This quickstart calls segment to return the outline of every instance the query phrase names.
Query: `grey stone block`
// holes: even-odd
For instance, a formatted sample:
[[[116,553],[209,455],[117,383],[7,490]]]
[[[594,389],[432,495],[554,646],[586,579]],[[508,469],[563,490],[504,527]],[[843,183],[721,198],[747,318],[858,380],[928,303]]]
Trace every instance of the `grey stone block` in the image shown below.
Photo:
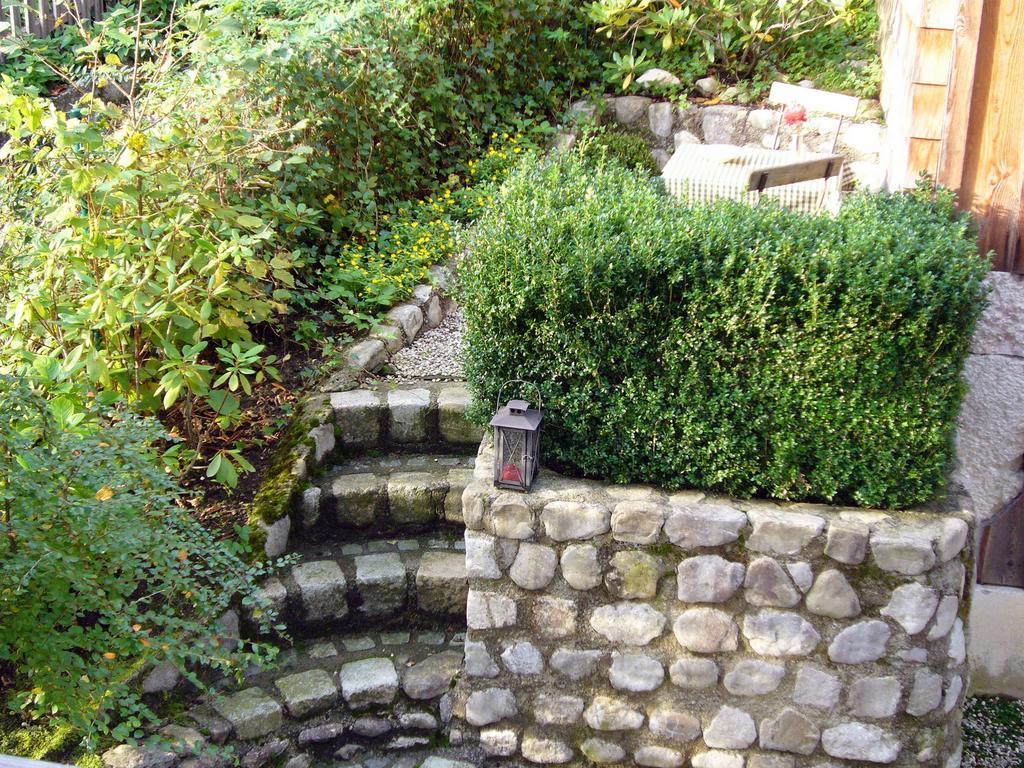
[[[271,733],[278,729],[282,722],[282,707],[260,689],[254,687],[230,695],[217,698],[213,703],[215,710],[231,724],[238,739],[245,740],[255,739]]]
[[[614,99],[614,118],[620,124],[628,126],[633,125],[641,120],[652,102],[651,98],[636,96],[623,96]]]
[[[478,726],[489,725],[504,719],[513,717],[519,713],[514,694],[508,689],[493,687],[471,693],[466,701],[466,719],[471,725]]]
[[[591,545],[583,544],[574,544],[566,547],[563,551],[561,558],[561,568],[563,577],[572,588],[583,591],[593,589],[601,584],[601,572],[597,557],[597,549]]]
[[[860,614],[861,608],[859,598],[842,573],[837,570],[828,570],[819,574],[806,598],[807,608],[813,613],[837,619],[851,618]]]
[[[547,546],[523,542],[518,548],[518,553],[509,571],[509,577],[519,586],[528,590],[539,590],[545,588],[553,579],[558,559],[555,550]]]
[[[547,504],[540,517],[548,537],[559,542],[577,539],[589,539],[610,531],[610,514],[607,508],[600,504],[563,501],[555,501]]]
[[[343,527],[366,527],[380,522],[386,505],[385,491],[386,487],[383,479],[371,473],[339,474],[328,481],[326,486],[327,496],[333,501],[335,521]]]
[[[849,760],[857,760],[878,763],[892,763],[898,758],[901,748],[901,744],[895,735],[876,726],[857,722],[851,722],[828,728],[821,735],[822,747],[828,756]]]
[[[330,400],[342,444],[350,448],[363,448],[376,446],[381,443],[381,422],[383,407],[379,394],[362,388],[331,394]]]
[[[417,389],[397,389],[387,392],[387,401],[390,418],[389,438],[395,443],[418,443],[425,442],[429,435],[428,415],[430,407],[431,394],[428,389],[421,388]]]
[[[820,732],[816,725],[806,716],[792,708],[786,708],[774,716],[762,720],[759,728],[760,738],[760,746],[764,748],[806,755],[813,753],[817,746],[820,738]]]
[[[404,672],[402,682],[403,689],[410,698],[418,700],[426,700],[438,698],[449,690],[463,663],[463,654],[457,651],[444,651],[430,656],[415,664]]]
[[[595,764],[611,764],[623,762],[627,753],[619,744],[603,739],[591,737],[583,741],[580,745],[580,751],[589,761]]]
[[[896,620],[908,635],[914,635],[920,633],[932,618],[939,604],[939,595],[935,590],[913,582],[896,588],[893,592],[888,604],[881,609],[880,613]]]
[[[423,553],[416,575],[417,602],[420,610],[437,615],[465,615],[467,608],[468,583],[465,564],[465,557],[462,553],[428,552]]]
[[[815,538],[823,531],[826,522],[821,517],[787,510],[766,509],[750,509],[747,514],[753,529],[752,533],[746,544],[747,548],[759,552],[792,556],[798,554]]]
[[[752,717],[746,711],[726,705],[722,705],[704,730],[703,736],[705,744],[710,747],[725,749],[744,749],[752,745],[757,737],[756,725]]]
[[[744,597],[749,604],[762,607],[793,607],[800,602],[801,596],[790,577],[778,562],[770,557],[758,557],[749,564],[744,582]]]
[[[886,623],[878,620],[866,620],[845,628],[837,635],[828,648],[829,658],[837,663],[850,664],[858,664],[877,660],[885,655],[891,630]]]
[[[463,508],[463,495],[466,488],[473,482],[473,469],[454,468],[448,471],[448,489],[444,501],[444,519],[449,522],[456,523],[460,525],[464,525]]]
[[[447,478],[427,472],[395,472],[388,479],[387,488],[391,520],[398,524],[425,524],[437,520],[442,513],[444,496],[447,491]]]
[[[672,683],[680,688],[699,689],[706,688],[717,685],[720,672],[718,665],[710,659],[692,658],[681,658],[672,663],[669,670]]]
[[[618,541],[637,544],[652,544],[658,541],[669,507],[649,501],[623,501],[616,505],[611,517],[611,527],[614,538]]]
[[[372,617],[387,616],[402,610],[405,606],[408,589],[406,569],[398,553],[360,555],[354,558],[356,588],[363,601],[358,610],[361,614]]]
[[[930,570],[936,561],[930,538],[903,531],[876,531],[870,535],[870,547],[872,555],[879,568],[907,575],[918,575]]]
[[[343,618],[348,615],[347,594],[347,581],[338,563],[332,560],[302,562],[292,567],[292,575],[298,587],[303,610],[302,617],[307,621],[333,620]]]
[[[729,506],[718,504],[698,504],[675,507],[669,514],[664,525],[664,532],[673,544],[683,549],[720,546],[735,541],[739,538],[739,531],[747,522],[746,514]]]
[[[552,668],[571,681],[579,681],[593,674],[604,653],[598,650],[580,650],[565,648],[559,648],[550,656],[549,663]]]
[[[851,713],[858,717],[879,718],[890,717],[896,713],[902,691],[900,683],[894,676],[861,678],[853,682],[849,688],[847,702]]]
[[[617,599],[649,599],[655,597],[662,572],[661,559],[644,552],[629,550],[614,552],[610,562],[610,569],[605,577],[605,584],[610,594]]]
[[[440,390],[438,394],[438,425],[441,438],[445,443],[456,445],[467,445],[478,444],[483,437],[484,429],[469,421],[466,417],[465,413],[472,403],[472,397],[468,389],[463,385],[450,385]]]
[[[786,671],[784,666],[763,661],[747,659],[739,662],[728,671],[723,680],[724,687],[732,694],[743,696],[757,696],[767,694],[777,689],[785,676]]]
[[[516,602],[510,598],[493,592],[485,592],[469,589],[466,601],[466,610],[467,624],[470,629],[489,629],[513,626],[517,623],[517,609]]]
[[[284,701],[285,705],[292,718],[303,719],[313,714],[329,709],[337,699],[337,687],[329,673],[321,669],[313,669],[308,671],[286,676],[274,682]]]
[[[653,691],[661,685],[665,677],[665,672],[660,662],[653,658],[644,654],[636,653],[625,653],[613,652],[611,666],[609,672],[609,680],[613,688],[621,691],[640,692]]]
[[[398,693],[399,681],[393,662],[386,658],[371,658],[343,664],[339,673],[342,695],[351,709],[358,709],[376,705],[389,705]]]

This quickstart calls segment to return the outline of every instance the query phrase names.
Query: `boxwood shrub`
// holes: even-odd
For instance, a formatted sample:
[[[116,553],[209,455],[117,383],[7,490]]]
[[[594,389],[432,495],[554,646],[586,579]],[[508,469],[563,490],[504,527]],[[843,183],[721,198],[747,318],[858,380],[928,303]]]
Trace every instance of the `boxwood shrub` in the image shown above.
[[[966,220],[955,215],[950,197],[917,193],[852,197],[837,217],[799,215],[768,204],[755,207],[729,202],[690,208],[676,203],[644,176],[610,164],[596,170],[571,155],[522,165],[505,183],[500,199],[480,221],[461,269],[461,299],[467,319],[467,376],[484,420],[502,381],[518,377],[538,382],[546,402],[545,461],[567,471],[617,482],[651,482],[671,488],[689,487],[733,494],[899,507],[932,500],[943,490],[956,418],[964,387],[960,376],[973,327],[983,304],[985,264],[978,254]]]

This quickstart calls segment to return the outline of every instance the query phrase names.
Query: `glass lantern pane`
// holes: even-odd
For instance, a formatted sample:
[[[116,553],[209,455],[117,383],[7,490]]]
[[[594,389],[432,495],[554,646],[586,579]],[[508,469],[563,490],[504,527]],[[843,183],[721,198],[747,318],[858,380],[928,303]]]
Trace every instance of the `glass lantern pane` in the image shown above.
[[[525,485],[526,479],[526,469],[524,460],[526,448],[526,433],[520,430],[499,429],[499,450],[498,481],[504,484],[519,486]]]

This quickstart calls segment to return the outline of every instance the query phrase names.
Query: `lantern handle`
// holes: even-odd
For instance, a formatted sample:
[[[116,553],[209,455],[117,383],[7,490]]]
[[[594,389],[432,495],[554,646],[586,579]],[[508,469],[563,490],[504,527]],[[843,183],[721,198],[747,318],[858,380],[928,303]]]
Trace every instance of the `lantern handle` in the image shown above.
[[[533,387],[537,395],[537,409],[542,411],[542,396],[538,384],[526,380],[516,379],[514,380],[509,380],[500,386],[496,401],[496,411],[500,410],[502,401],[502,392],[507,385],[520,383],[529,385]]]

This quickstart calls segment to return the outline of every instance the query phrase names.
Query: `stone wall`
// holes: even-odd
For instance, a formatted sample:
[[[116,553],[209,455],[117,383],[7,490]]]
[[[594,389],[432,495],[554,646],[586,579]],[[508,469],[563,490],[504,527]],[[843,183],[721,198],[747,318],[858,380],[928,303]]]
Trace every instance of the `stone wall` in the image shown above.
[[[773,768],[836,765],[849,761],[907,766],[957,766],[960,758],[960,706],[966,685],[965,615],[971,514],[952,504],[940,509],[895,512],[712,498],[696,492],[666,493],[649,487],[604,485],[542,472],[531,494],[500,492],[490,482],[492,452],[486,440],[463,498],[469,590],[465,671],[456,690],[455,711],[463,723],[456,737],[475,738],[489,755],[545,763],[591,762],[705,768]]]
[[[584,119],[617,126],[621,129],[641,134],[651,147],[659,168],[663,168],[676,148],[686,144],[723,144],[769,148],[774,146],[781,110],[732,104],[705,106],[635,95],[574,102],[566,117],[567,129]],[[881,190],[886,184],[885,170],[880,163],[880,153],[885,143],[886,127],[873,118],[878,113],[866,108],[865,117],[843,122],[836,151],[847,158],[844,175],[849,183],[871,191]],[[779,148],[787,148],[798,131],[804,146],[814,152],[829,153],[839,124],[838,118],[822,115],[811,115],[805,124],[797,128],[783,125],[779,133]],[[574,142],[574,133],[560,135],[559,146],[565,146]]]
[[[953,476],[968,492],[980,526],[988,524],[1024,487],[1024,300],[1024,277],[995,271],[986,278],[990,286],[989,305],[979,322],[963,375],[969,388],[960,413],[957,437],[957,465]],[[970,659],[975,692],[998,693],[1024,698],[1024,640],[1007,632],[1007,626],[1019,626],[1024,619],[1024,589],[977,586],[970,617],[972,639]]]

